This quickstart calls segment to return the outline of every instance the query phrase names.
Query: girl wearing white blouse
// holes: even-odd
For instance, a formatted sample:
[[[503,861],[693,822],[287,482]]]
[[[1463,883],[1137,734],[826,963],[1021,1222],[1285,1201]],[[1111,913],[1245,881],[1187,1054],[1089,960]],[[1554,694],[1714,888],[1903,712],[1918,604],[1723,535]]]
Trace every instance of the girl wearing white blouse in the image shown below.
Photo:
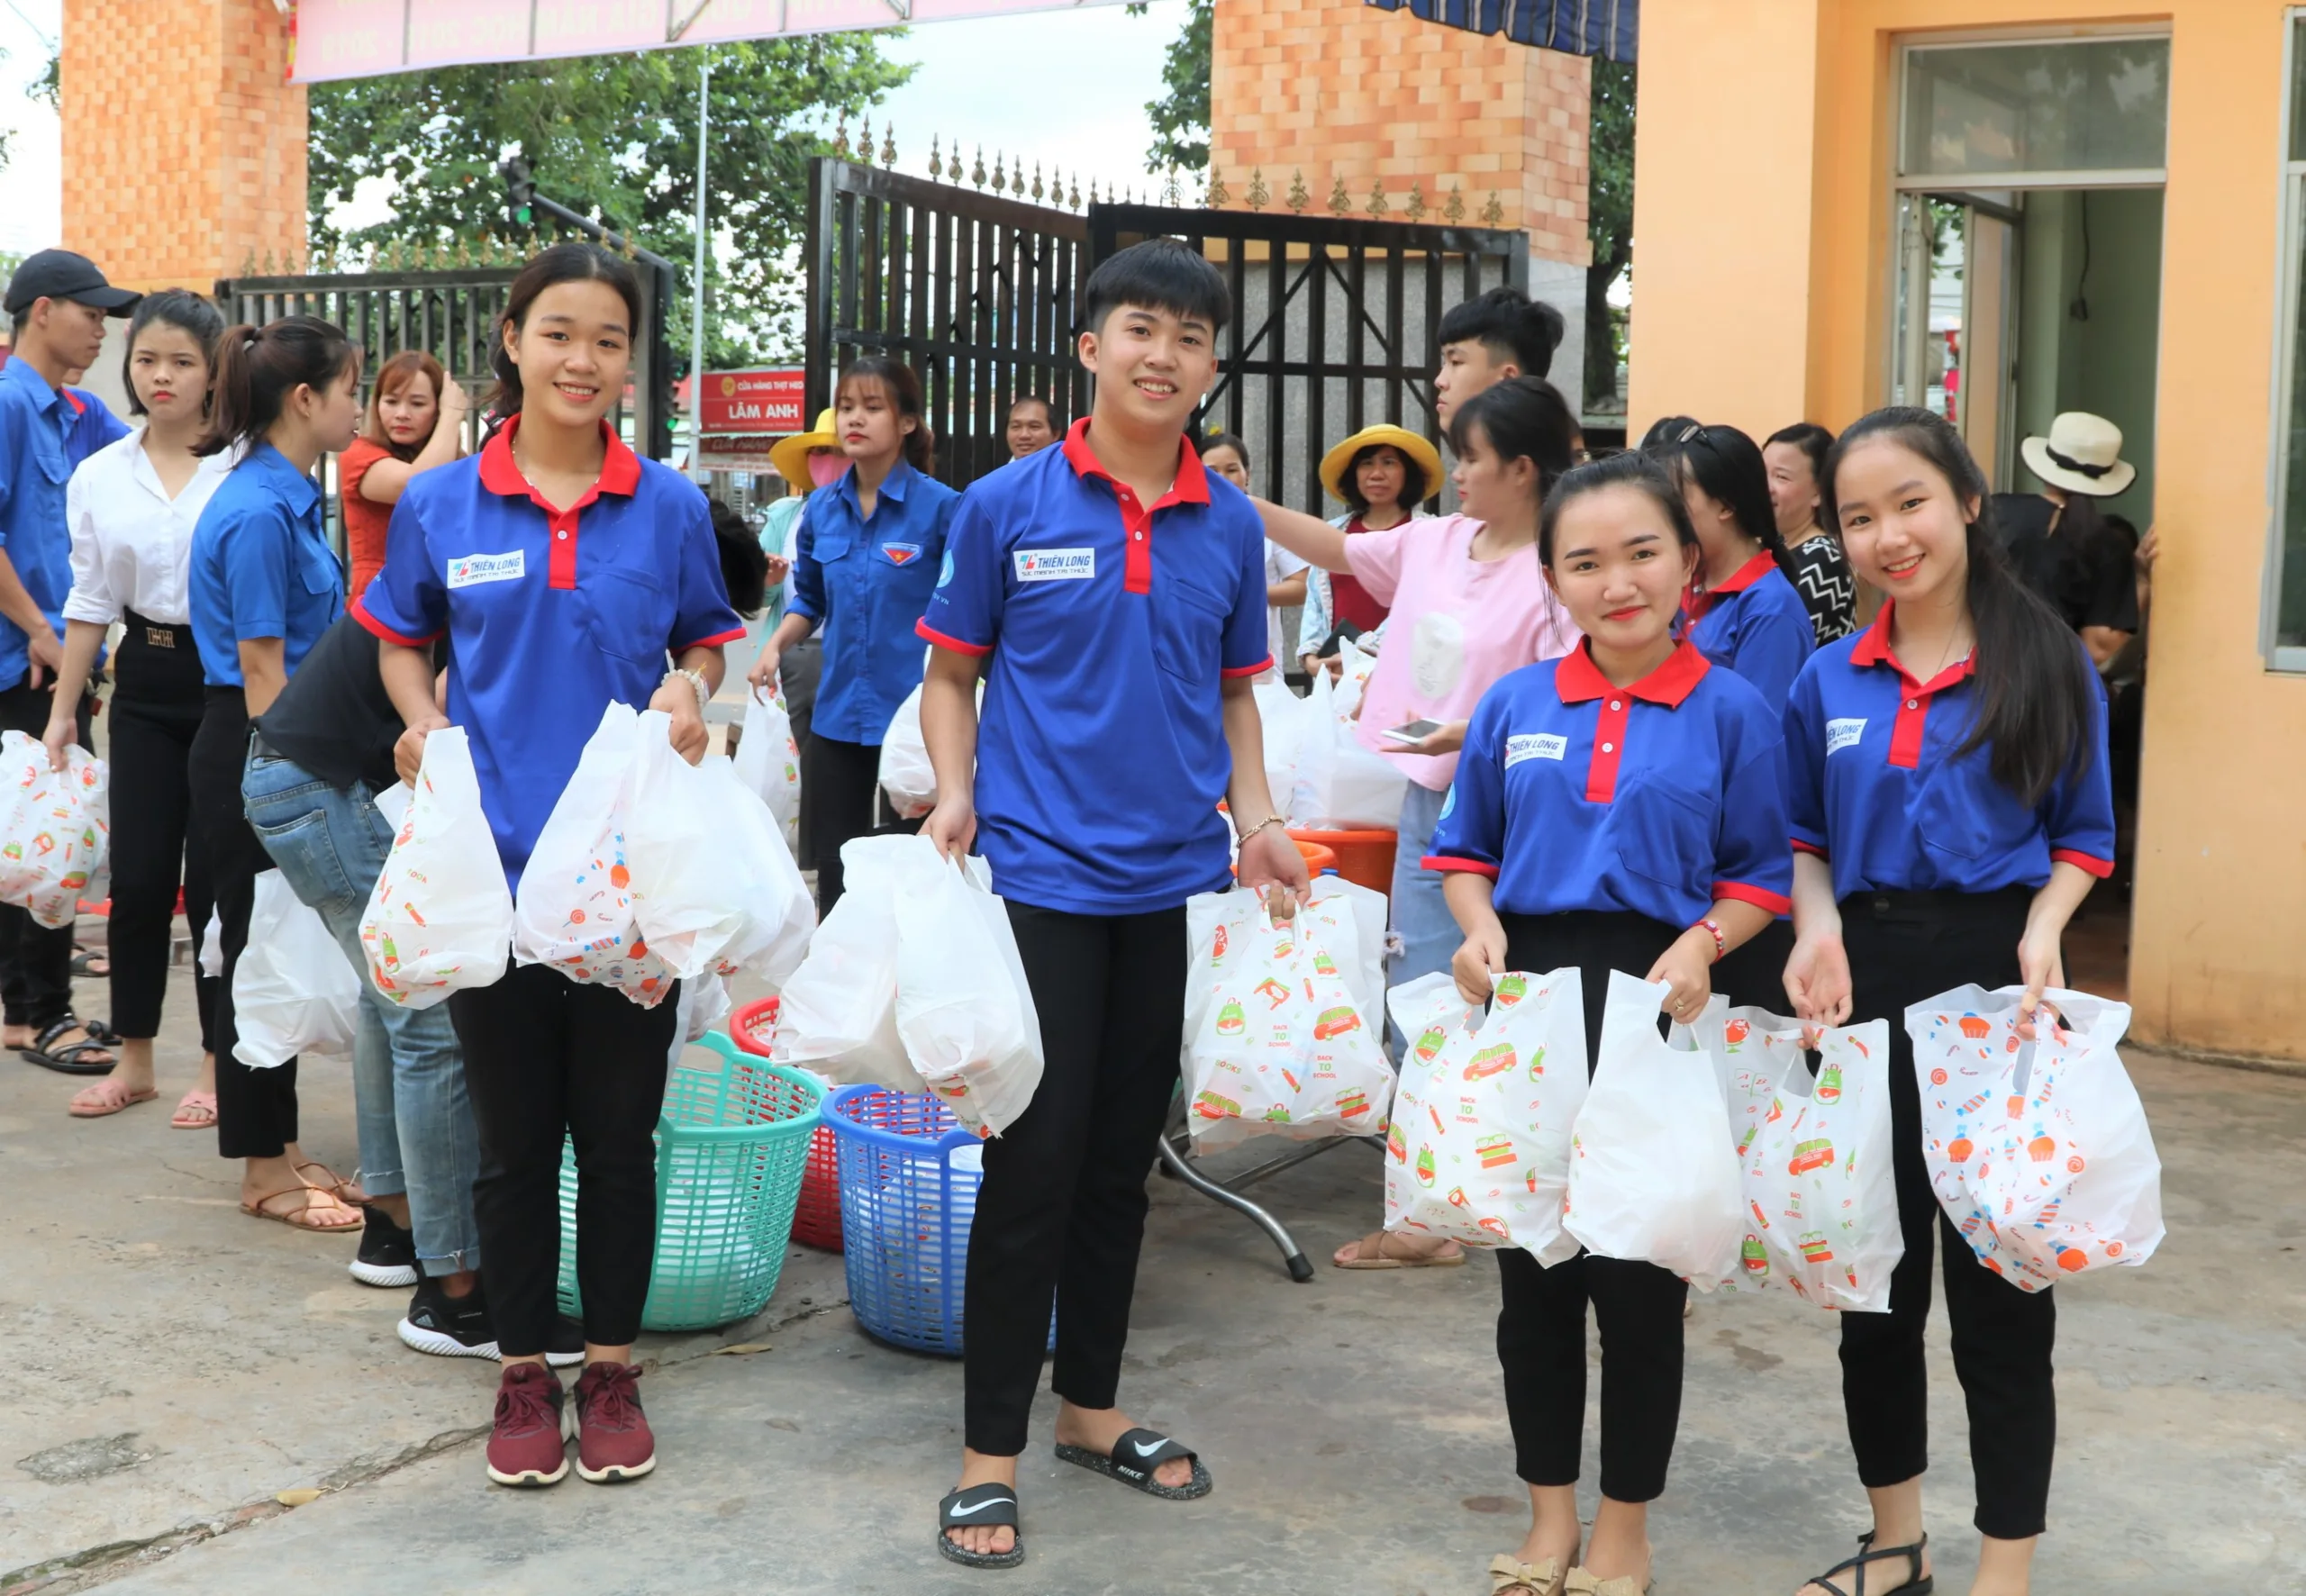
[[[159,1029],[178,884],[183,885],[186,920],[196,939],[209,921],[213,896],[204,857],[191,831],[186,759],[204,707],[202,664],[190,630],[187,579],[192,533],[203,509],[231,467],[230,454],[196,458],[191,450],[204,432],[220,313],[198,295],[177,288],[145,296],[132,320],[125,368],[133,413],[147,419],[143,428],[88,458],[67,487],[73,585],[62,608],[68,629],[45,743],[57,769],[82,734],[74,713],[113,623],[125,627],[114,667],[111,736],[113,906],[109,933],[113,1028],[124,1040],[111,1073],[70,1100],[75,1117],[103,1117],[157,1096],[153,1040]],[[210,1025],[214,981],[195,974],[203,1054],[200,1083],[177,1103],[172,1125],[203,1130],[215,1124],[214,1067]]]

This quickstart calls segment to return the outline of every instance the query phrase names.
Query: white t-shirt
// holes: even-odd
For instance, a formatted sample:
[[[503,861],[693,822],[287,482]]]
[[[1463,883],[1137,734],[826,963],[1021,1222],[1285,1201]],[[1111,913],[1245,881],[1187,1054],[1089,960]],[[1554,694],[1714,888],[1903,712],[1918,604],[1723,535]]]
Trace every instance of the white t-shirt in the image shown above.
[[[1265,573],[1268,586],[1288,579],[1309,568],[1308,563],[1267,539],[1265,544]],[[1268,643],[1275,673],[1285,672],[1290,662],[1289,656],[1285,653],[1278,609],[1268,605]]]

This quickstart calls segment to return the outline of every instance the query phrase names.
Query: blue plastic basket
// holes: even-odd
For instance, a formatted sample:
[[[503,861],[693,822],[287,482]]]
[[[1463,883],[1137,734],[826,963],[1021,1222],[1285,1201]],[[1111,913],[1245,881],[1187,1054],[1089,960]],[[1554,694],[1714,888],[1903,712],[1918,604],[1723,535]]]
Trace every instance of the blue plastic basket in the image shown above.
[[[680,1064],[670,1069],[657,1138],[658,1227],[654,1263],[641,1323],[651,1331],[705,1329],[747,1318],[767,1305],[780,1275],[812,1136],[821,1122],[821,1086],[802,1072],[747,1055],[722,1035],[710,1032],[696,1044],[717,1056],[718,1068]],[[563,1312],[582,1316],[576,1266],[576,1173],[572,1146],[565,1143],[560,1192],[562,1241],[557,1292]]]
[[[969,1235],[982,1175],[976,1159],[983,1144],[940,1100],[930,1095],[900,1093],[870,1084],[835,1088],[823,1109],[837,1146],[847,1280],[852,1311],[867,1333],[896,1346],[957,1357],[963,1352],[963,1303]]]

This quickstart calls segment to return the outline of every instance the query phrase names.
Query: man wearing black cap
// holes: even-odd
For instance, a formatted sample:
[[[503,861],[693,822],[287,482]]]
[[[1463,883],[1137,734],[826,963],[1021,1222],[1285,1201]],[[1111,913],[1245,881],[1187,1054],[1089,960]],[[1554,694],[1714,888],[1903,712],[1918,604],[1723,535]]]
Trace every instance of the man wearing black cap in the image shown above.
[[[86,426],[87,403],[65,390],[66,374],[90,367],[101,354],[107,317],[129,314],[141,295],[111,286],[93,262],[71,251],[50,249],[33,254],[18,268],[5,288],[5,307],[14,327],[11,358],[0,370],[0,726],[40,738],[50,720],[52,677],[60,661],[61,607],[71,584],[65,488],[77,459],[104,440]],[[77,1074],[104,1074],[114,1062],[107,1049],[94,1042],[71,1011],[72,929],[41,928],[23,907],[0,904],[0,1006],[5,1006],[5,1044],[32,1062]]]

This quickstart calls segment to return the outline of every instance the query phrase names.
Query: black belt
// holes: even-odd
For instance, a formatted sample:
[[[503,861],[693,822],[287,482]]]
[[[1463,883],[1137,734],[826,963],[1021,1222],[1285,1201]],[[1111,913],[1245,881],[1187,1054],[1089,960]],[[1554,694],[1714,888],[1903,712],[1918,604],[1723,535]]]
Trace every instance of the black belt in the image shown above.
[[[124,641],[141,640],[146,646],[167,650],[192,649],[195,645],[188,624],[155,622],[132,611],[123,611]]]

